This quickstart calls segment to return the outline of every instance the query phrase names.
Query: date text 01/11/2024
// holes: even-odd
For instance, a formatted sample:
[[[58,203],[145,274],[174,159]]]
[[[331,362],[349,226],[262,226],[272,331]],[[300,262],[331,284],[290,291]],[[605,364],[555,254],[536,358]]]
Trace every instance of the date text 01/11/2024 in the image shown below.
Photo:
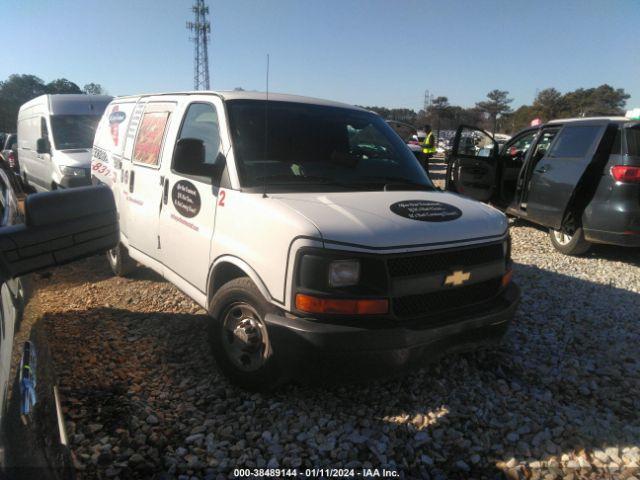
[[[233,471],[233,478],[267,478],[271,477],[278,478],[288,477],[293,478],[398,478],[400,475],[398,471],[389,469],[369,468],[356,469],[350,468],[308,468],[303,470],[282,468],[264,469],[244,469],[240,468]]]

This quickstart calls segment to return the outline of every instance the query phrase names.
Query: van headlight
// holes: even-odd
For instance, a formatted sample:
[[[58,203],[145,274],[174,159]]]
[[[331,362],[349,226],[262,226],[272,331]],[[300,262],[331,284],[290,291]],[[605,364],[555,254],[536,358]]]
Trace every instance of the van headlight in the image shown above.
[[[86,176],[86,169],[79,167],[75,167],[61,166],[60,169],[62,175],[67,176],[77,176],[82,177]]]
[[[358,284],[360,279],[360,260],[335,260],[329,263],[329,285],[332,287],[340,287],[353,286]]]

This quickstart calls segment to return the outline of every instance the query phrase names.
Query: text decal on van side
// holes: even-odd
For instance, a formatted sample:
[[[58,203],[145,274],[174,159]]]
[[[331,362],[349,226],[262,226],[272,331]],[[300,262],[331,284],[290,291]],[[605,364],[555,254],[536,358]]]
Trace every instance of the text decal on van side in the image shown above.
[[[220,190],[219,193],[219,195],[218,206],[223,207],[225,206],[225,201],[226,193],[224,190]]]
[[[172,190],[172,201],[177,212],[183,216],[189,218],[195,217],[199,213],[201,206],[200,196],[196,186],[190,182],[185,180],[176,182]]]

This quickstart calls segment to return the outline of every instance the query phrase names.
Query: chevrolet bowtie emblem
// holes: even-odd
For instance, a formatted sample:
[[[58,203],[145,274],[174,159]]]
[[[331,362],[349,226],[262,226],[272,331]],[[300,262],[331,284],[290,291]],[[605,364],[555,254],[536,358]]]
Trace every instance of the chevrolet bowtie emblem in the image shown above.
[[[463,270],[458,270],[445,277],[444,285],[459,286],[470,279],[472,273],[461,271]]]

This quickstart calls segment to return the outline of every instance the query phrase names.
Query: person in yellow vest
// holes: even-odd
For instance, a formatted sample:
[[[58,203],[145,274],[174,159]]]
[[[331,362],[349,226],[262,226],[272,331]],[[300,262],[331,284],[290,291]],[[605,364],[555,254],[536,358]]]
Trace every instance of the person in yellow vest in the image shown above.
[[[435,138],[431,126],[427,124],[423,127],[426,137],[425,135],[423,146],[423,152],[425,155],[425,163],[428,165],[430,158],[436,153]]]

